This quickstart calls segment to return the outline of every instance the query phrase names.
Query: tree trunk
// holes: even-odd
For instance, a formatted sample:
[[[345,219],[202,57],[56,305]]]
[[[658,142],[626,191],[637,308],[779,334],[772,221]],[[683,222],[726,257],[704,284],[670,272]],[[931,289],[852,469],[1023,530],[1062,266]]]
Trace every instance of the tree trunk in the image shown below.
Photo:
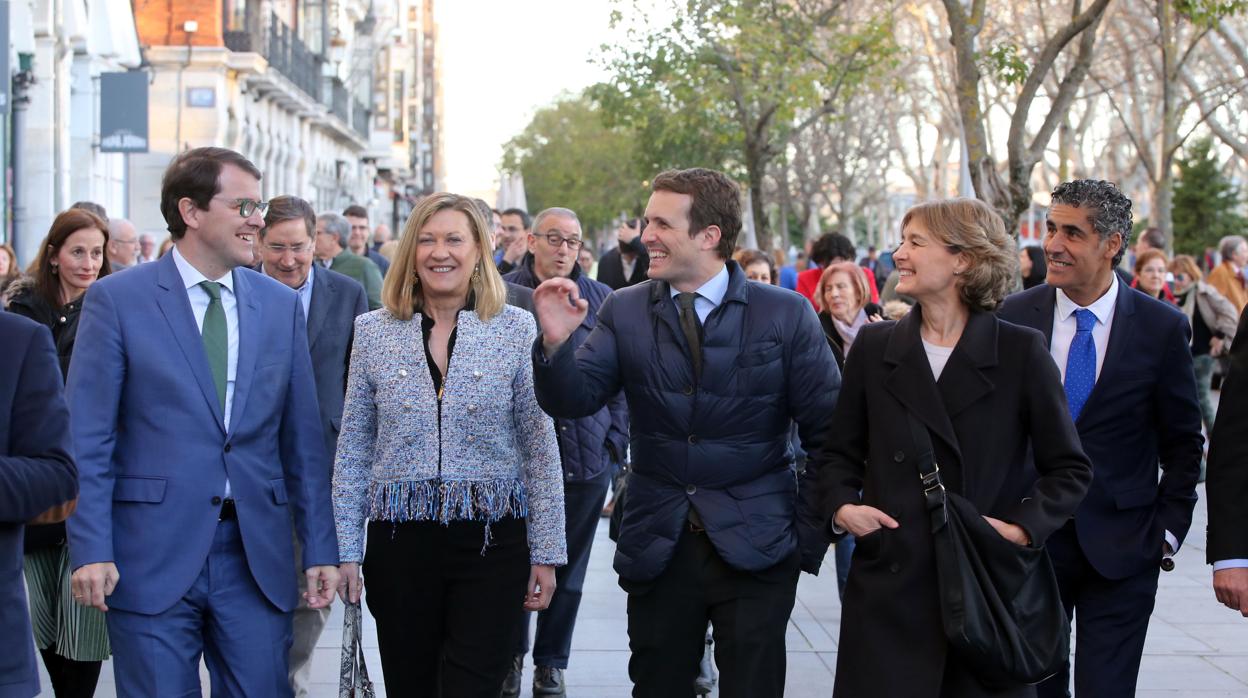
[[[759,146],[753,139],[747,136],[745,148],[747,177],[749,181],[751,211],[753,215],[757,242],[759,249],[763,251],[771,251],[774,246],[774,242],[769,222],[765,214],[763,187],[763,179],[767,164]]]
[[[1158,160],[1159,171],[1154,174],[1154,207],[1149,219],[1150,225],[1159,228],[1169,246],[1173,239],[1172,206],[1173,178],[1173,160],[1177,147],[1179,125],[1175,99],[1175,90],[1177,81],[1175,19],[1172,0],[1158,0],[1158,13],[1163,74],[1162,89],[1162,122],[1161,145]]]

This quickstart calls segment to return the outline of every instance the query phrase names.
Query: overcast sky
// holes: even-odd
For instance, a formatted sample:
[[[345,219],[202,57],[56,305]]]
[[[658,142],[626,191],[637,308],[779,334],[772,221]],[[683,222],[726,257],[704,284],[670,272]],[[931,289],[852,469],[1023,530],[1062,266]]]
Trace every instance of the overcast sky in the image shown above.
[[[587,62],[612,35],[608,27],[611,0],[444,0],[435,4],[440,31],[444,110],[443,118],[447,188],[458,193],[482,196],[492,203],[503,144],[523,129],[537,109],[548,104],[563,91],[575,92],[604,78],[604,72]]]

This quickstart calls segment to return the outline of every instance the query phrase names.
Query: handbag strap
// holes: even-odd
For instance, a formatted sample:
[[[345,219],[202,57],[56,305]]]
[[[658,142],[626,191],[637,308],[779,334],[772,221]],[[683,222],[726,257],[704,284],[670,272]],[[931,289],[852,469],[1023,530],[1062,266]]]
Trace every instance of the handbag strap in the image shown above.
[[[919,451],[916,458],[916,463],[926,507],[929,513],[933,534],[943,529],[948,521],[947,502],[947,492],[940,475],[940,469],[935,459],[934,447],[928,431],[912,413],[907,411],[907,420],[914,442]]]

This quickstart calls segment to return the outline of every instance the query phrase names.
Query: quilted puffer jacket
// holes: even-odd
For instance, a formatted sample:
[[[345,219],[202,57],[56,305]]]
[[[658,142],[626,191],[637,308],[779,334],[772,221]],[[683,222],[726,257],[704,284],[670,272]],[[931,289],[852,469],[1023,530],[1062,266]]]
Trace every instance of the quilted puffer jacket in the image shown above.
[[[670,286],[655,279],[613,292],[599,310],[597,325],[578,349],[568,341],[551,357],[545,357],[539,338],[534,345],[535,386],[539,403],[547,413],[570,419],[594,413],[622,388],[629,404],[633,467],[614,565],[623,579],[644,582],[656,578],[666,567],[693,506],[722,560],[736,569],[759,572],[788,559],[800,549],[803,569],[816,573],[827,547],[814,489],[816,470],[808,466],[799,483],[789,436],[791,423],[796,420],[803,443],[812,454],[821,450],[840,387],[840,375],[813,309],[805,299],[791,291],[747,281],[737,263],[728,261],[729,285],[722,302],[709,314],[703,326],[703,372],[696,381]]]

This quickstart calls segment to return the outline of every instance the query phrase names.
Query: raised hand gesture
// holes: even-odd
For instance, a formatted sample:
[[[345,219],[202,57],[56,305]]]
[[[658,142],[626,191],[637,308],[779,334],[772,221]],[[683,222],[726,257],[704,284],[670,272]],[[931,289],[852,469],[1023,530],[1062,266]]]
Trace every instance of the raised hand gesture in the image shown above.
[[[554,355],[562,345],[585,319],[588,311],[588,301],[579,297],[579,290],[575,282],[567,278],[560,277],[547,280],[534,290],[534,304],[542,334],[543,351],[548,358]]]

